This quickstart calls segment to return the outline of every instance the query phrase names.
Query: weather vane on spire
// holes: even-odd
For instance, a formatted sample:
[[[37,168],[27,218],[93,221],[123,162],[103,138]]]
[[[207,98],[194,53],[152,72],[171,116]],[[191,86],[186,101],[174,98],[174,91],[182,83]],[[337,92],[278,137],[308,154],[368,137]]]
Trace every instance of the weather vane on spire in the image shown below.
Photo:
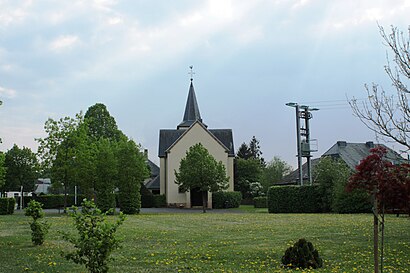
[[[193,80],[193,74],[194,76],[195,72],[193,72],[193,65],[191,65],[190,67],[189,65],[190,71],[188,74],[190,74],[191,78],[190,79],[192,83]]]

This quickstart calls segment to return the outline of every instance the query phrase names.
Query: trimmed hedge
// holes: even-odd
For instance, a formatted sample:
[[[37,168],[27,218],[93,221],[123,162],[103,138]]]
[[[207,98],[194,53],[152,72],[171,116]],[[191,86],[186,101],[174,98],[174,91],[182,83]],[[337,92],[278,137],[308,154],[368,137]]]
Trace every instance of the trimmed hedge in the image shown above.
[[[269,213],[314,213],[321,212],[321,197],[317,186],[271,186],[268,191],[268,209]]]
[[[214,209],[231,208],[237,208],[241,205],[242,196],[241,192],[237,191],[231,192],[225,192],[219,191],[221,192],[216,192],[212,194],[212,206]]]
[[[24,207],[26,207],[28,203],[32,200],[34,200],[43,204],[43,209],[54,209],[63,208],[64,206],[64,195],[53,194],[51,195],[27,196],[24,196],[24,201],[23,199]],[[71,194],[67,196],[67,207],[73,206],[75,202],[75,196]],[[78,206],[80,205],[82,201],[85,197],[85,195],[81,194],[77,195],[77,200]]]
[[[257,208],[266,208],[268,207],[267,202],[267,198],[266,196],[262,196],[260,197],[256,197],[253,199],[254,203],[254,207]]]
[[[15,203],[15,199],[13,198],[0,198],[0,215],[13,214],[14,212]]]
[[[154,207],[158,208],[161,207],[166,207],[167,203],[166,205],[166,196],[164,195],[153,195],[154,203]]]

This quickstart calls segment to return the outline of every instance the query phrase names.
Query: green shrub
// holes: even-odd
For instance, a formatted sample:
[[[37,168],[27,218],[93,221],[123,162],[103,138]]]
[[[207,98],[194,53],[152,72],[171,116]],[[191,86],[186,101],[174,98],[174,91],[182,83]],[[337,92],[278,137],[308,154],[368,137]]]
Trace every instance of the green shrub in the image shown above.
[[[166,205],[166,196],[164,195],[153,195],[154,205],[154,207],[158,208],[162,207],[166,207],[167,203]]]
[[[262,196],[260,197],[256,197],[252,200],[254,200],[254,207],[257,208],[267,208],[267,198],[266,196]]]
[[[25,211],[25,215],[27,216],[31,216],[34,220],[30,223],[30,227],[32,231],[32,241],[34,245],[40,245],[44,244],[45,236],[48,232],[50,225],[45,221],[40,220],[44,217],[44,213],[42,208],[42,204],[34,200],[33,200],[31,201],[30,201],[26,210]]]
[[[68,233],[63,233],[63,238],[73,244],[75,250],[72,252],[65,253],[65,258],[72,261],[77,264],[82,264],[92,273],[104,273],[109,271],[108,263],[111,253],[120,246],[120,242],[115,236],[117,229],[125,220],[125,216],[120,212],[119,219],[115,222],[107,221],[106,216],[110,211],[104,213],[91,201],[84,200],[82,204],[82,210],[79,212],[77,207],[73,207],[73,212],[70,213],[75,222],[75,226],[78,232],[78,237],[74,237]]]
[[[242,196],[241,192],[236,192],[238,191],[232,192],[225,192],[219,191],[221,192],[216,192],[212,194],[212,206],[214,209],[229,208],[237,208],[241,205]]]
[[[96,202],[97,207],[103,211],[104,212],[106,212],[112,209],[115,209],[116,205],[115,194],[111,192],[105,191],[101,191],[97,193]]]
[[[317,186],[273,186],[269,188],[267,200],[268,208],[269,213],[314,213],[321,212],[321,197]]]
[[[12,214],[14,213],[15,203],[15,199],[13,198],[0,198],[0,215]]]
[[[315,269],[323,266],[323,262],[319,255],[318,251],[314,247],[312,243],[304,239],[298,239],[300,240],[293,245],[295,246],[290,247],[286,250],[285,254],[282,258],[282,263],[284,267],[291,268],[298,268],[302,269],[307,268],[311,268]]]
[[[0,198],[0,215],[4,215],[8,214],[8,209],[9,203],[8,198]]]
[[[339,190],[341,191],[335,193],[335,197],[333,201],[332,208],[333,212],[340,213],[370,213],[372,210],[372,204],[367,193],[363,190],[359,189],[352,190],[351,192],[347,192],[343,189]]]
[[[7,198],[8,200],[8,207],[7,214],[13,214],[14,212],[16,202],[15,198]]]
[[[47,195],[29,196],[25,196],[24,199],[24,204],[28,204],[31,200],[34,200],[39,202],[43,204],[43,209],[54,209],[63,208],[64,206],[64,198],[65,198],[64,194],[49,194]],[[71,194],[70,194],[68,195],[67,196],[67,206],[71,206],[75,205],[75,195]],[[84,199],[84,195],[82,194],[78,194],[77,197],[77,202],[78,202]]]
[[[150,208],[155,206],[154,196],[153,196],[152,192],[147,189],[145,185],[141,183],[140,193],[141,195],[141,207],[144,208]]]
[[[140,212],[141,204],[141,196],[139,192],[139,188],[138,190],[135,189],[131,192],[120,192],[119,195],[119,199],[120,209],[123,213],[128,214],[136,214]]]

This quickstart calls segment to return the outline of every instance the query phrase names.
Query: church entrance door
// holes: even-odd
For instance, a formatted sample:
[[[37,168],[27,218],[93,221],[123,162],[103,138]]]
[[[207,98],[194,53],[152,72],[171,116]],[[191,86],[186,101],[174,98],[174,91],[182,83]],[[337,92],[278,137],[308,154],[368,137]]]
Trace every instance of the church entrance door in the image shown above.
[[[191,188],[190,195],[191,203],[191,207],[197,206],[201,206],[202,208],[202,191],[201,193],[200,188],[193,188],[192,190]],[[206,193],[206,200],[208,196],[208,193]]]

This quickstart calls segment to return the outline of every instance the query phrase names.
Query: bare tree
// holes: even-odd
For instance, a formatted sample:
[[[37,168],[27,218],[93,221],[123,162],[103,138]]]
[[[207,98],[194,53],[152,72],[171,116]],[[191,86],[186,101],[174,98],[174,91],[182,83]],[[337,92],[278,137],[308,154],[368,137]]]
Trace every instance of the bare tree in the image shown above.
[[[392,140],[407,147],[410,151],[410,109],[408,101],[410,95],[410,91],[406,83],[410,78],[410,25],[406,35],[396,27],[391,26],[391,33],[387,34],[382,26],[379,26],[379,31],[384,41],[384,45],[393,53],[393,67],[388,59],[385,66],[385,70],[392,83],[396,93],[395,95],[389,95],[380,85],[373,83],[371,86],[365,85],[368,96],[367,100],[363,102],[359,102],[354,98],[348,101],[353,111],[354,115],[358,117],[367,127],[381,137]]]

